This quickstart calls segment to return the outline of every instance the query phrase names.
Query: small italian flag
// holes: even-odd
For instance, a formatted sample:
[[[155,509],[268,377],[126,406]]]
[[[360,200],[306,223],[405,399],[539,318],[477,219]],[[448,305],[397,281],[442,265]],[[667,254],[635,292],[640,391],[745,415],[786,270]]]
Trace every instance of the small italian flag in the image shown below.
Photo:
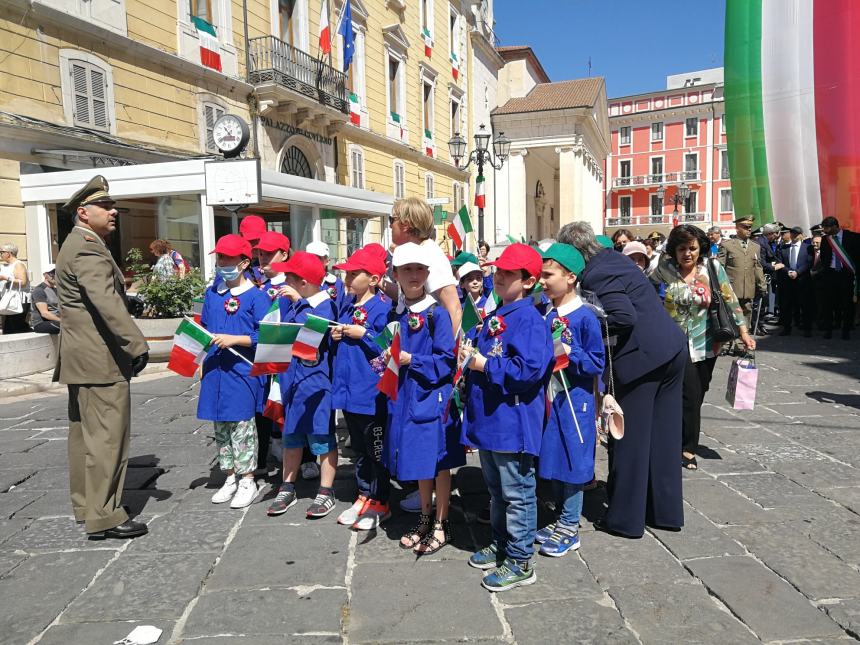
[[[473,231],[467,206],[463,205],[447,228],[447,233],[458,249],[463,249],[466,234]]]
[[[467,333],[482,323],[482,318],[470,294],[466,294],[463,310],[462,320],[461,322],[463,333]]]
[[[204,300],[201,296],[192,300],[192,316],[195,323],[200,324],[202,319],[202,315]]]
[[[360,109],[358,97],[355,93],[350,93],[349,97],[350,111],[350,122],[354,125],[360,126],[361,122]]]
[[[453,78],[456,82],[459,77],[459,60],[456,53],[452,52],[451,51],[452,73]]]
[[[328,0],[322,0],[321,5],[319,31],[319,47],[321,55],[328,55],[331,51],[331,37],[329,19]]]
[[[299,330],[292,347],[292,355],[298,358],[311,361],[316,360],[318,349],[328,329],[328,321],[312,314],[310,314],[304,324]]]
[[[188,319],[183,319],[175,332],[173,346],[169,357],[168,368],[181,376],[192,377],[202,363],[212,342],[212,335],[202,327]]]
[[[485,179],[483,175],[478,175],[476,182],[475,202],[474,203],[476,207],[481,208],[486,208],[485,189]]]
[[[268,374],[275,374],[286,371],[292,359],[294,343],[303,327],[298,325],[283,324],[268,322],[260,322],[257,346],[250,376],[258,376]]]
[[[424,42],[425,48],[425,54],[428,58],[432,56],[432,45],[433,43],[431,35],[428,28],[425,27],[422,31],[422,38]]]
[[[222,71],[222,67],[220,53],[220,47],[215,28],[212,24],[196,16],[192,16],[191,19],[196,28],[200,46],[201,65],[218,71]]]
[[[269,393],[262,415],[270,419],[279,426],[283,426],[285,418],[284,409],[282,398],[282,394],[279,381],[279,376],[275,375],[271,382]]]
[[[426,128],[424,131],[424,140],[425,154],[432,158],[433,156],[433,149],[432,132]]]
[[[570,348],[562,342],[562,336],[565,329],[564,327],[559,327],[553,334],[553,338],[555,361],[553,372],[559,371],[567,367],[570,363],[568,353]]]
[[[490,293],[483,308],[483,315],[485,318],[495,311],[501,303],[501,300],[494,290],[490,292]]]
[[[374,341],[383,351],[389,348],[393,339],[395,331],[398,329],[399,323],[395,321],[387,324],[385,328],[380,333],[375,336]]]
[[[400,346],[400,333],[399,322],[395,322],[393,324],[391,345],[389,349],[390,355],[384,371],[380,380],[377,385],[377,389],[393,401],[397,401],[397,396],[399,380]]]

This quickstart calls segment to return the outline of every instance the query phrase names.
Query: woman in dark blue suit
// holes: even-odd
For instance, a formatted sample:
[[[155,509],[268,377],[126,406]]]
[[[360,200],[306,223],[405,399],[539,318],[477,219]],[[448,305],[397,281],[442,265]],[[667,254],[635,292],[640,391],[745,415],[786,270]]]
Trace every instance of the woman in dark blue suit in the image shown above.
[[[653,287],[637,265],[620,253],[602,247],[596,240],[591,226],[583,221],[564,225],[557,240],[575,246],[586,259],[586,266],[580,277],[582,288],[595,294],[607,315],[616,397],[624,412],[628,427],[623,439],[610,443],[608,489],[609,507],[601,525],[606,531],[638,539],[644,534],[645,525],[676,530],[683,526],[683,504],[678,452],[681,445],[683,380],[688,351],[685,336],[665,311]]]

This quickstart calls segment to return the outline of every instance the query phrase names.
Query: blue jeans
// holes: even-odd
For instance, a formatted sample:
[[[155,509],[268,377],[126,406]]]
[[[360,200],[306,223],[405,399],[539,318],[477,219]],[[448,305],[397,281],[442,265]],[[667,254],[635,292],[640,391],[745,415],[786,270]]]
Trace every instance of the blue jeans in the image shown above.
[[[578,527],[582,509],[583,501],[583,485],[579,484],[572,484],[556,480],[552,481],[556,504],[556,510],[559,515],[558,522],[568,527]]]
[[[537,516],[536,483],[534,461],[534,456],[523,453],[505,453],[483,450],[479,451],[482,470],[491,498],[491,523],[494,543],[500,553],[505,553],[509,559],[519,561],[528,561],[533,556]]]

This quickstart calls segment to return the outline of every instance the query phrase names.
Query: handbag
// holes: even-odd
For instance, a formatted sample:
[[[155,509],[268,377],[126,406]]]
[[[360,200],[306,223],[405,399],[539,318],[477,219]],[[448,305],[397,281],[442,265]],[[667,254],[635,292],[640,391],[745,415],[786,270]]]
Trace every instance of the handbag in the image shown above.
[[[608,390],[602,397],[600,407],[600,422],[597,426],[603,435],[607,433],[615,440],[623,439],[625,427],[623,410],[615,397],[615,391],[612,358],[612,348],[609,343],[608,322],[604,316],[603,321],[605,333],[604,339],[608,364]]]
[[[727,384],[726,401],[731,404],[733,409],[740,410],[753,410],[755,401],[757,386],[757,370],[754,353],[748,353],[747,355],[734,361],[731,367]]]
[[[711,294],[711,301],[708,313],[708,320],[707,325],[715,342],[725,343],[737,339],[740,335],[740,331],[729,308],[722,295],[719,285],[719,280],[711,260],[707,260],[707,265]]]
[[[23,313],[23,295],[20,283],[16,290],[14,286],[5,288],[0,297],[0,315],[15,315]]]

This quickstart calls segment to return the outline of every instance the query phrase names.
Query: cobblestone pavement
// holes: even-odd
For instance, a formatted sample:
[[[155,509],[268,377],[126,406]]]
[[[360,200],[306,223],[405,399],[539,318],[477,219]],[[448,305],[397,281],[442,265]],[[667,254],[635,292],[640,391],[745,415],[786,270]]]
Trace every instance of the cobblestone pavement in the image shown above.
[[[165,630],[160,643],[393,642],[719,642],[851,642],[860,630],[860,343],[772,337],[761,342],[759,398],[755,411],[731,411],[723,399],[729,358],[720,359],[705,409],[699,472],[685,473],[686,525],[680,534],[650,529],[642,540],[625,540],[592,531],[591,523],[602,511],[602,490],[587,494],[581,551],[560,559],[538,558],[536,585],[493,596],[479,587],[480,573],[465,564],[470,552],[488,541],[488,529],[473,520],[488,499],[475,460],[458,472],[452,514],[456,542],[435,556],[417,561],[395,543],[414,518],[398,511],[382,531],[358,534],[337,525],[333,516],[314,522],[304,519],[302,504],[277,519],[265,516],[269,488],[248,508],[237,512],[208,500],[218,482],[211,426],[194,418],[197,388],[190,380],[169,376],[134,384],[132,457],[125,501],[150,527],[150,535],[131,541],[88,542],[71,517],[67,492],[65,395],[53,393],[0,402],[0,638],[3,643],[110,643],[126,635],[137,624],[153,624]],[[335,487],[341,510],[354,498],[352,475],[346,448]],[[315,491],[307,482],[299,489],[305,502]]]

